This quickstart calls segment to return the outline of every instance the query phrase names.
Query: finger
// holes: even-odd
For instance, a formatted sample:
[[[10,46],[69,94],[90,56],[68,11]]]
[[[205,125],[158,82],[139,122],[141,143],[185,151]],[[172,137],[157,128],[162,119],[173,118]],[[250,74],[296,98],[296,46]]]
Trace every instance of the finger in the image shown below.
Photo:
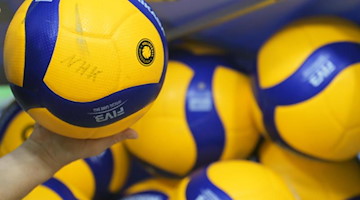
[[[126,129],[126,130],[116,135],[121,135],[121,133],[124,137],[125,135],[125,139],[137,139],[138,137],[138,133],[133,129]]]
[[[107,148],[126,139],[136,139],[138,136],[137,132],[135,130],[131,129],[127,129],[117,134],[104,138],[93,140],[92,141],[90,140],[93,144],[91,145],[98,146],[96,147],[100,149],[100,153],[101,152]]]
[[[112,137],[109,142],[110,142],[112,146],[114,144],[120,142],[126,139],[136,139],[138,136],[137,132],[135,130],[131,129],[126,129],[126,130],[113,136]]]

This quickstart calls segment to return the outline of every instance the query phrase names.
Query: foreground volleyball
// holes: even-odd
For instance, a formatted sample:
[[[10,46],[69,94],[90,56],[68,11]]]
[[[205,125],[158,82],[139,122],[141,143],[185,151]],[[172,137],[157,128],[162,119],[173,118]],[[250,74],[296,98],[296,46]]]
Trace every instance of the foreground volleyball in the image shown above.
[[[160,91],[166,70],[167,58],[167,51],[166,42],[162,26],[152,10],[143,0],[110,0],[106,1],[94,0],[40,0],[36,1],[26,0],[16,13],[9,27],[6,37],[4,51],[4,60],[6,75],[16,98],[21,105],[37,122],[54,132],[67,136],[77,138],[98,138],[112,135],[128,127],[137,120],[145,113]]]
[[[320,18],[307,18],[291,24],[278,32],[267,41],[261,49],[258,58],[258,64],[255,91],[263,116],[263,121],[269,135],[273,140],[301,153],[327,160],[342,161],[354,158],[360,150],[360,119],[357,115],[360,111],[360,95],[358,91],[360,86],[360,27],[352,22],[343,19],[331,17],[324,17]]]

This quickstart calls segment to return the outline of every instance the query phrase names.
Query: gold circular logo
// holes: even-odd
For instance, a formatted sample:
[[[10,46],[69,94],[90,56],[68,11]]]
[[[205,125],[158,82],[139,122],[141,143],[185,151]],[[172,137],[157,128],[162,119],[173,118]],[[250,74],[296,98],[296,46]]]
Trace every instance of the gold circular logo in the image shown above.
[[[137,48],[137,56],[140,63],[145,66],[148,66],[152,64],[154,60],[155,54],[155,50],[153,45],[149,39],[144,38],[138,43]]]

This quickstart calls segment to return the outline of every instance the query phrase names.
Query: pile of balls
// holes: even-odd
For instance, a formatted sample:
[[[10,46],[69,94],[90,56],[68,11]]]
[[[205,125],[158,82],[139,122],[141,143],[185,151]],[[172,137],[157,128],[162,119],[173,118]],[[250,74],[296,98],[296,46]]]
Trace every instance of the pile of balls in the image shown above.
[[[6,73],[16,100],[3,111],[0,120],[0,156],[7,154],[23,143],[30,136],[35,121],[54,132],[69,137],[83,139],[107,137],[130,127],[138,132],[140,138],[119,143],[97,156],[73,162],[56,173],[53,178],[34,189],[25,199],[67,199],[184,200],[254,200],[258,199],[277,200],[303,199],[350,200],[360,199],[360,167],[357,156],[360,151],[360,55],[360,27],[347,20],[333,17],[306,18],[292,23],[280,30],[267,41],[258,52],[256,71],[249,73],[242,73],[225,51],[199,43],[171,46],[168,61],[168,49],[163,28],[151,8],[142,0],[109,0],[105,3],[100,1],[70,0],[37,1],[25,0],[14,17],[7,34],[4,51]]]

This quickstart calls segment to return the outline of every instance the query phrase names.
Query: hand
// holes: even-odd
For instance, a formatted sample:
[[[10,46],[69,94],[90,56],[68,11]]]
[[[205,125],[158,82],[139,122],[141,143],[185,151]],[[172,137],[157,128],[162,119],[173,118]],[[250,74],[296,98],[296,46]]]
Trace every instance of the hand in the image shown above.
[[[20,199],[30,192],[33,188],[49,179],[62,167],[77,159],[90,157],[101,153],[112,145],[125,139],[132,139],[137,138],[137,134],[133,129],[128,129],[115,135],[99,139],[76,139],[63,136],[54,133],[37,124],[36,124],[32,134],[23,144],[14,151],[0,158],[0,200],[5,199]]]
[[[128,129],[120,133],[105,138],[95,139],[76,139],[63,136],[52,132],[38,124],[35,124],[33,132],[31,136],[25,141],[25,145],[29,148],[34,148],[31,150],[42,151],[41,155],[45,162],[49,164],[49,166],[55,169],[59,169],[65,165],[73,161],[78,159],[85,158],[97,155],[101,153],[114,144],[126,139],[133,139],[137,138],[137,134],[133,129]]]

